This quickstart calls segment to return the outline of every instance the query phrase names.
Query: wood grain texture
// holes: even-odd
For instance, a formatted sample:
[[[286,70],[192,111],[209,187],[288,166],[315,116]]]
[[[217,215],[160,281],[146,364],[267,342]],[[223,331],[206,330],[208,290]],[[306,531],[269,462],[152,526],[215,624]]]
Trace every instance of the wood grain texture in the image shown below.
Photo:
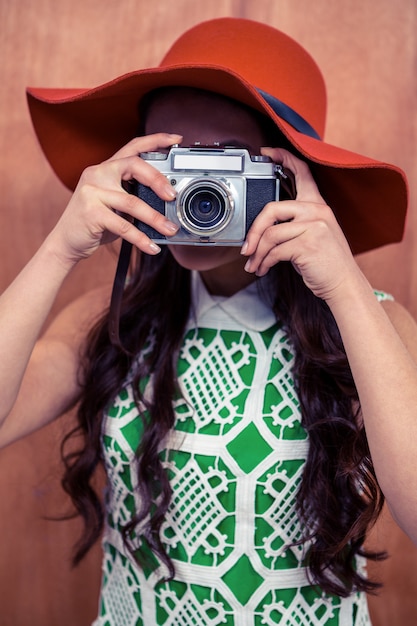
[[[0,204],[0,290],[4,288],[36,250],[57,219],[70,194],[54,177],[37,143],[28,114],[25,96],[25,86],[92,86],[139,67],[157,64],[168,46],[187,28],[202,20],[225,15],[246,17],[272,24],[298,39],[314,56],[327,79],[329,104],[326,140],[403,167],[411,180],[410,211],[405,242],[364,255],[358,260],[374,286],[389,291],[417,315],[417,252],[413,242],[417,231],[416,195],[413,184],[417,176],[417,97],[415,69],[417,65],[417,6],[414,0],[387,1],[353,0],[343,3],[326,0],[215,0],[209,3],[201,0],[111,0],[107,2],[63,0],[17,0],[0,2]],[[87,626],[95,616],[100,576],[100,548],[96,548],[77,571],[70,568],[71,547],[80,528],[77,521],[56,522],[44,518],[67,512],[69,504],[60,489],[59,442],[65,429],[73,422],[73,415],[68,416],[0,453],[0,625],[5,626]],[[417,551],[386,513],[371,536],[372,545],[388,549],[392,556],[387,562],[371,567],[385,584],[384,590],[370,602],[375,626],[414,626],[417,622]],[[54,307],[54,313],[82,292],[113,278],[115,254],[103,249],[94,258],[80,265],[67,281]]]

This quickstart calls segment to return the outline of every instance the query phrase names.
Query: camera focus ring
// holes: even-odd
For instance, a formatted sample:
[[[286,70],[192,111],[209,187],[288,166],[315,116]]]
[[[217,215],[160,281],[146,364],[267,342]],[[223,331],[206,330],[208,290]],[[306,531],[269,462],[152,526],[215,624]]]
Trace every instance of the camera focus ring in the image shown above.
[[[185,230],[195,235],[203,237],[214,235],[222,230],[228,225],[233,214],[234,206],[234,200],[229,188],[222,180],[205,177],[193,180],[184,187],[179,193],[177,197],[176,207],[177,215],[179,221]]]

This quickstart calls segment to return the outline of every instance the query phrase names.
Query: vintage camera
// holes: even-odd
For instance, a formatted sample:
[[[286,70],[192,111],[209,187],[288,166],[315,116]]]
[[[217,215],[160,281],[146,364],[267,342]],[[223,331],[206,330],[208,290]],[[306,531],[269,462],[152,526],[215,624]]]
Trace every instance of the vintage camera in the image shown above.
[[[212,146],[201,146],[197,144],[191,147],[172,147],[168,153],[156,152],[141,153],[141,158],[145,159],[165,175],[177,192],[176,199],[168,202],[161,200],[150,188],[139,183],[133,183],[132,192],[181,228],[175,235],[167,238],[142,222],[136,221],[135,225],[158,244],[205,245],[242,245],[246,234],[256,216],[268,202],[280,199],[281,183],[283,177],[288,178],[282,167],[272,162],[269,158],[260,155],[252,156],[243,148]]]

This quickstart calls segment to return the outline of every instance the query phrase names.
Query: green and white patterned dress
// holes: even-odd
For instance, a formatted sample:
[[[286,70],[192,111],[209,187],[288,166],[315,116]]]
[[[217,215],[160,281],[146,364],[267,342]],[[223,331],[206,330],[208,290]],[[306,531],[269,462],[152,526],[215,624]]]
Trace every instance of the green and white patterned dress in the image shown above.
[[[286,547],[301,537],[301,529],[295,508],[295,497],[308,450],[307,435],[300,423],[300,413],[292,375],[293,354],[285,334],[268,306],[262,302],[254,285],[228,299],[211,298],[197,275],[193,275],[195,313],[189,323],[178,364],[182,396],[175,401],[177,420],[173,431],[162,452],[173,489],[173,498],[163,529],[163,537],[176,571],[175,581],[159,583],[162,571],[141,571],[124,548],[119,530],[131,517],[137,500],[134,455],[140,436],[140,423],[129,383],[119,394],[104,421],[103,430],[104,454],[109,483],[107,498],[108,520],[104,541],[103,579],[100,603],[100,616],[94,626],[276,626],[370,626],[365,594],[355,594],[346,599],[324,594],[309,584],[303,562],[304,547],[300,546]]]

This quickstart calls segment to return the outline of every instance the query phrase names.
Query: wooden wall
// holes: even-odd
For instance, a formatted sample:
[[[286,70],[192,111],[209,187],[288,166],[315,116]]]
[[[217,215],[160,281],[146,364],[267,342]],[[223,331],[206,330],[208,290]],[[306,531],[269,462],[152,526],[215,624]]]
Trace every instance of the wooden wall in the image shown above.
[[[70,194],[54,177],[37,144],[26,107],[25,86],[92,86],[139,67],[157,64],[169,44],[187,28],[204,19],[225,15],[248,17],[272,24],[298,39],[315,56],[327,79],[329,100],[327,140],[383,160],[392,161],[405,169],[411,182],[411,208],[405,241],[365,255],[358,260],[375,286],[390,292],[417,315],[417,252],[412,245],[417,232],[417,212],[414,182],[417,177],[417,131],[416,52],[417,6],[414,0],[347,0],[343,1],[311,0],[145,0],[0,0],[0,250],[0,291],[4,288],[38,247],[61,212]],[[0,625],[5,626],[87,626],[95,616],[100,573],[100,551],[98,546],[79,569],[71,570],[69,563],[72,543],[79,527],[76,521],[56,522],[45,518],[65,513],[69,506],[60,489],[59,439],[74,417],[70,415],[0,453]],[[373,534],[372,542],[391,551],[391,560],[374,568],[386,585],[379,597],[370,599],[375,626],[414,626],[417,622],[417,551],[386,514]],[[103,249],[95,258],[78,267],[66,283],[54,311],[94,285],[112,278],[114,255]]]

